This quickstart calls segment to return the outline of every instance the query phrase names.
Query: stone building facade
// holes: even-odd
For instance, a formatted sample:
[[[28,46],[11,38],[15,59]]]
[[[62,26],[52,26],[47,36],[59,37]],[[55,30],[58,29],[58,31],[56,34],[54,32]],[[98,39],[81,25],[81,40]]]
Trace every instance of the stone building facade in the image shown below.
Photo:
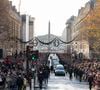
[[[98,57],[94,54],[96,53],[100,53],[100,48],[99,50],[100,45],[99,41],[100,43],[99,37],[100,39],[100,0],[90,0],[90,1],[86,3],[84,7],[81,7],[81,9],[79,9],[78,14],[74,20],[72,21],[73,25],[72,23],[70,30],[71,30],[71,35],[70,35],[73,39],[74,38],[76,39],[72,42],[71,46],[72,44],[71,48],[72,46],[72,53],[75,53],[79,59],[79,54],[82,53],[84,59],[85,58],[90,58],[88,59],[92,58],[91,59]],[[65,33],[67,34],[69,32]],[[68,36],[70,34],[66,35]],[[66,27],[68,26],[67,24]]]
[[[91,0],[85,4],[85,7],[82,7],[79,11],[78,16],[77,16],[75,21],[74,22],[73,31],[73,35],[72,35],[73,37],[78,36],[76,40],[73,42],[73,46],[74,50],[78,53],[76,54],[83,53],[85,59],[86,58],[95,59],[95,58],[97,59],[99,55],[100,51],[99,50],[100,43],[97,42],[100,42],[99,40],[100,36],[100,12],[99,14],[100,10],[100,0]]]
[[[71,17],[66,23],[66,33],[67,35],[66,36],[67,42],[71,41],[73,39],[72,34],[73,27],[73,23],[76,17],[75,16],[71,16]],[[70,44],[67,44],[67,51],[68,53],[72,53],[72,43],[68,43]]]
[[[73,38],[77,36],[78,37],[74,40],[76,41],[73,41],[72,47],[73,49],[73,53],[74,51],[77,55],[78,57],[79,53],[83,53],[84,54],[84,58],[89,58],[89,44],[86,38],[87,37],[83,37],[86,36],[84,32],[85,30],[86,32],[86,27],[87,25],[85,19],[87,18],[90,8],[90,4],[88,3],[90,2],[86,3],[85,7],[81,7],[81,9],[79,9],[78,14],[78,15],[75,20],[73,25],[72,36]]]
[[[16,50],[20,51],[20,44],[18,40],[16,39],[19,38],[20,38],[20,32],[21,22],[21,18],[15,7],[16,6],[12,6],[12,2],[7,0],[4,0],[4,6],[7,6],[1,10],[3,11],[0,11],[2,14],[2,16],[0,15],[2,21],[0,21],[0,28],[1,26],[0,31],[1,31],[0,36],[0,48],[1,52],[0,52],[3,56],[4,57],[10,54],[11,56],[11,54],[16,52]]]
[[[35,18],[30,16],[31,15],[25,15],[25,14],[21,16],[22,20],[21,34],[21,38],[23,42],[21,42],[21,47],[24,52],[25,50],[27,45],[33,46],[34,36],[34,22]],[[31,42],[28,42],[29,41]],[[25,42],[26,42],[26,43],[25,44]]]

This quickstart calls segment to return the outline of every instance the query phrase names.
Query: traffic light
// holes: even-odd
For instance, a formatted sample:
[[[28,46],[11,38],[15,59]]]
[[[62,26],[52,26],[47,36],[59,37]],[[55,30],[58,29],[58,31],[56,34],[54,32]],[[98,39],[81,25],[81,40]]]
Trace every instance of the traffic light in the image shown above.
[[[34,50],[36,51],[31,51],[31,60],[36,61],[38,58],[38,50]]]

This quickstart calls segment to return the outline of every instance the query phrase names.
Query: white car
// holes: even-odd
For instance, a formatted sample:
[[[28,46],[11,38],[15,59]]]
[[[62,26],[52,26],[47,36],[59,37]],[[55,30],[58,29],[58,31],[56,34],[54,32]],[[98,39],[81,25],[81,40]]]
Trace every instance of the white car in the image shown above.
[[[65,76],[65,72],[66,73],[64,69],[64,66],[60,64],[58,65],[57,65],[54,72],[55,74],[55,76]]]
[[[59,61],[55,61],[57,60],[53,61],[53,66],[55,71],[56,66],[60,64]]]

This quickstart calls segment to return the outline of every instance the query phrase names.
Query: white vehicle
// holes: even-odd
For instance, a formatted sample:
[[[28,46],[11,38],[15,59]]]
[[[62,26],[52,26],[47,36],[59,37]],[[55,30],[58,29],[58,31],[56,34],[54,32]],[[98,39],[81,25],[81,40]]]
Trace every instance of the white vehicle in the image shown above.
[[[51,68],[52,65],[54,70],[56,66],[56,65],[60,64],[59,61],[59,59],[57,55],[55,54],[50,54],[48,58],[48,63],[49,61],[48,66]]]
[[[55,71],[56,66],[60,64],[59,61],[55,60],[53,60],[53,67]]]

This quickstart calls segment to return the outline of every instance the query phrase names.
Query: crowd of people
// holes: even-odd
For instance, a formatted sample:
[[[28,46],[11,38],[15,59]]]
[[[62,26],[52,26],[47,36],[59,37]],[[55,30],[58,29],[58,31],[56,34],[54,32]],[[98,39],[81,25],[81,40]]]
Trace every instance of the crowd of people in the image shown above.
[[[4,61],[2,62],[0,62],[0,90],[5,90],[3,89],[7,88],[7,90],[26,90],[27,85],[31,86],[30,87],[30,90],[31,90],[32,86],[31,85],[31,81],[34,75],[33,74],[32,70],[30,69],[29,68],[28,73],[26,70],[23,64],[24,64],[25,60],[23,58],[19,58],[23,56],[23,55],[21,52],[19,55],[15,54],[14,58],[6,57]],[[89,83],[89,89],[92,90],[93,87],[96,90],[100,90],[100,61],[92,60],[84,60],[81,62],[76,62],[65,65],[66,72],[69,73],[69,77],[71,81],[73,78],[73,76],[80,81],[80,82],[85,81]],[[36,71],[35,73],[39,84],[39,88],[42,89],[43,85],[43,83],[44,81],[46,86],[48,83],[48,79],[50,75],[50,71],[49,67],[45,64],[41,64],[40,62],[40,64],[36,66]]]
[[[27,85],[29,87],[30,87],[30,90],[31,90],[31,88],[35,88],[31,86],[32,84],[32,82],[31,82],[34,77],[34,81],[37,78],[39,84],[39,88],[42,89],[43,85],[43,81],[44,82],[46,86],[48,82],[48,80],[50,73],[49,67],[45,64],[38,64],[35,69],[37,70],[34,72],[36,76],[33,75],[33,72],[31,68],[28,69],[28,72],[24,66],[25,62],[25,58],[27,57],[23,58],[23,54],[22,53],[18,54],[17,53],[13,56],[8,56],[5,58],[4,59],[1,63],[0,61],[0,90],[26,90]],[[34,83],[35,85],[35,82]]]
[[[23,61],[15,62],[12,61],[10,57],[9,59],[8,57],[2,62],[0,62],[0,89],[3,90],[6,88],[9,90],[22,90],[23,87],[21,87],[25,85],[26,76],[26,73],[24,69],[22,63],[23,65]]]
[[[83,80],[88,82],[89,84],[89,89],[91,90],[93,88],[96,90],[100,90],[100,61],[94,61],[96,60],[91,61],[89,60],[85,60],[79,63],[77,62],[75,62],[71,64],[66,66],[66,69],[69,74],[69,78],[72,79],[73,77],[73,73],[74,75],[74,76],[77,80],[78,78],[80,82]]]

